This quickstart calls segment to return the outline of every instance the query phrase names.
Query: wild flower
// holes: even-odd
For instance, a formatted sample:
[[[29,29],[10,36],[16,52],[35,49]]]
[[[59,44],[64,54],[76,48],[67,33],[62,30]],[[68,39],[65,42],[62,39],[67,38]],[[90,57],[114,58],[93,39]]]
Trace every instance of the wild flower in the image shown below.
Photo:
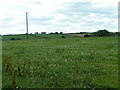
[[[18,72],[18,76],[21,76],[21,74],[22,73]]]

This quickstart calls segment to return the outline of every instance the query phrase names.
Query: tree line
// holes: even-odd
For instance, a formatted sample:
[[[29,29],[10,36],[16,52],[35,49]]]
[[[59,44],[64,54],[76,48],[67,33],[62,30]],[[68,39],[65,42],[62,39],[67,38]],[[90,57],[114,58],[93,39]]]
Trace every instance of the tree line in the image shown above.
[[[120,35],[120,33],[118,32],[116,32],[112,33],[114,32],[109,32],[109,31],[105,29],[103,30],[98,30],[97,32],[93,32],[92,35],[95,36],[103,37],[104,36],[111,36]]]

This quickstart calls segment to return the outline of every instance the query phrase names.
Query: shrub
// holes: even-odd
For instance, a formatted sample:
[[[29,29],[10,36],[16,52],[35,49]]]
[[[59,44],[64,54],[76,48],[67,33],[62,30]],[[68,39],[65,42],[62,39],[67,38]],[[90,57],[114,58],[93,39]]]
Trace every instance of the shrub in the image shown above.
[[[90,37],[90,35],[86,34],[85,33],[84,37]]]
[[[11,38],[10,40],[17,40],[15,38]]]
[[[61,38],[67,38],[65,36],[61,36]]]
[[[23,39],[17,38],[12,38],[9,40],[21,40]]]

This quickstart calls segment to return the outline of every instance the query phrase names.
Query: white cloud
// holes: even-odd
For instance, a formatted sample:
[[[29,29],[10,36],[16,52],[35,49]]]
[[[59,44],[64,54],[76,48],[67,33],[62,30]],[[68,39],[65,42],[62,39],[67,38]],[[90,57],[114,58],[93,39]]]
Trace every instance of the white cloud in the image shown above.
[[[40,31],[52,32],[56,31],[61,32],[59,31],[66,32],[71,32],[90,31],[95,31],[99,29],[103,29],[105,28],[110,30],[111,31],[117,31],[117,12],[118,0],[63,0],[65,1],[61,0],[12,0],[8,2],[8,0],[0,0],[0,12],[2,12],[0,15],[0,32],[1,34],[18,33],[26,33],[25,18],[25,13],[26,11],[30,13],[28,14],[29,22],[29,32],[42,32]]]
[[[104,8],[117,7],[118,5],[119,0],[91,0],[92,5],[93,3],[92,7],[97,8]]]

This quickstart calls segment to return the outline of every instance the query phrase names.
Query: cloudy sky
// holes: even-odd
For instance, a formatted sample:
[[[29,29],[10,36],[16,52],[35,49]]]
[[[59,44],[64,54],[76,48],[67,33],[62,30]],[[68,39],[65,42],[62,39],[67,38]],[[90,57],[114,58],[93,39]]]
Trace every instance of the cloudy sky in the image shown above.
[[[39,32],[48,32],[46,33],[55,32],[62,32],[66,33],[81,32],[93,32],[102,29],[106,29],[112,32],[114,32],[118,31],[117,24],[118,26],[118,1],[120,0],[0,0],[0,34],[22,34],[26,33],[25,11],[26,12],[30,12],[28,13],[29,23],[29,33]]]

